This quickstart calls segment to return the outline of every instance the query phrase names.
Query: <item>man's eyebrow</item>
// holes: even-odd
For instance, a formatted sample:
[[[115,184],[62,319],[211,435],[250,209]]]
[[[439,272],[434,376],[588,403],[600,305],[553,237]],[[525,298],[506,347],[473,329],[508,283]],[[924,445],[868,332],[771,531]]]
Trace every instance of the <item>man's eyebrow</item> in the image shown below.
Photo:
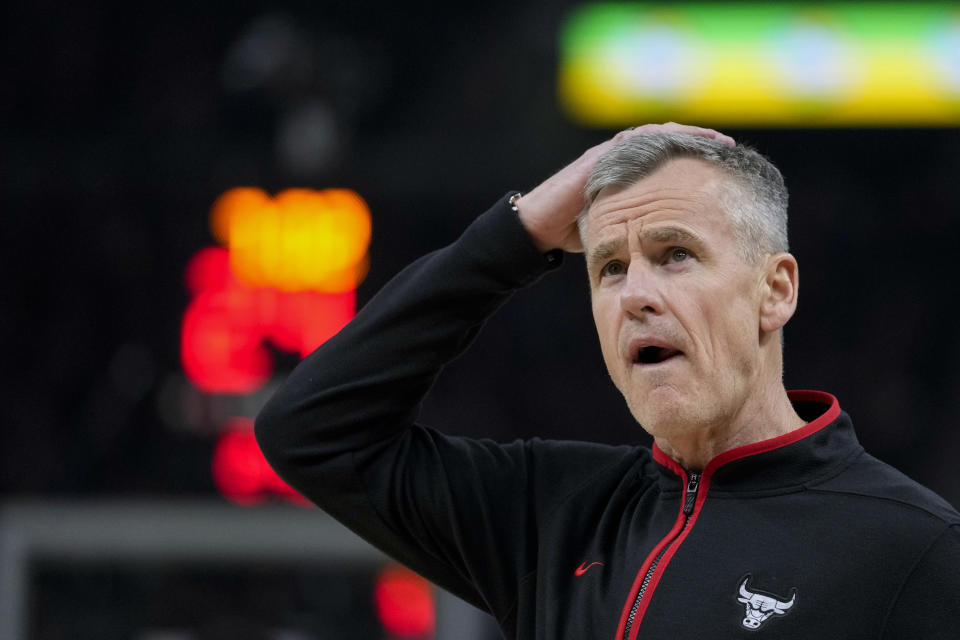
[[[625,241],[622,239],[611,240],[603,243],[594,248],[590,253],[588,257],[588,266],[592,266],[604,261],[616,254],[623,248]]]
[[[700,241],[698,237],[691,233],[682,229],[674,227],[661,228],[651,229],[641,233],[641,239],[653,241],[659,243],[687,243]]]
[[[691,232],[675,227],[649,229],[640,233],[641,239],[656,243],[695,243],[700,242],[700,238]],[[602,262],[622,251],[625,241],[621,238],[599,244],[588,255],[588,266],[592,266]]]

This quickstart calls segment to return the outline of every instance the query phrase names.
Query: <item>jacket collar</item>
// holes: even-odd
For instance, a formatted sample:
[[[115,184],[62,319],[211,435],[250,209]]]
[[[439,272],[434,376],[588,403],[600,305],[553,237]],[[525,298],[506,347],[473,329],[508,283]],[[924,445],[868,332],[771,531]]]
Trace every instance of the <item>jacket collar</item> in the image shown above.
[[[841,410],[838,401],[832,394],[816,391],[791,391],[787,394],[799,416],[809,422],[804,426],[780,436],[735,448],[719,454],[708,463],[701,474],[701,483],[710,487],[712,495],[730,492],[760,492],[797,488],[804,484],[836,472],[852,458],[864,451],[856,438],[850,417]],[[676,491],[687,484],[688,474],[678,463],[664,453],[654,443],[652,456],[659,464],[659,482],[664,491]]]

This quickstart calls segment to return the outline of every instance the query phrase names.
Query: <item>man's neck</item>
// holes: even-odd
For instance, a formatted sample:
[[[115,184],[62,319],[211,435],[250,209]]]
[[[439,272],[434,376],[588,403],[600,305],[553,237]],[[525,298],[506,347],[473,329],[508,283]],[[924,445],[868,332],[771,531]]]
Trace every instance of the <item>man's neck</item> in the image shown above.
[[[776,437],[801,427],[806,423],[795,411],[781,383],[775,389],[740,408],[737,414],[719,424],[685,433],[666,436],[654,436],[657,446],[686,469],[692,471],[701,471],[711,459],[724,452],[745,445]]]

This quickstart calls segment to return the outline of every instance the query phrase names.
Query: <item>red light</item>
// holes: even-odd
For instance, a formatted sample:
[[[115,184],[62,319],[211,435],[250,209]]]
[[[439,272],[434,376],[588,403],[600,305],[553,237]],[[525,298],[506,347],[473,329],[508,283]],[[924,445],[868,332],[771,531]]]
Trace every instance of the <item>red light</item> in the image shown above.
[[[264,501],[272,495],[277,495],[297,504],[305,506],[311,504],[281,479],[273,470],[263,456],[255,439],[252,420],[242,418],[236,418],[228,423],[215,448],[212,461],[212,470],[214,482],[220,492],[231,501],[244,506],[250,506]]]
[[[397,566],[391,566],[382,571],[377,578],[374,591],[374,596],[377,612],[384,629],[390,634],[404,638],[424,638],[433,636],[435,628],[435,610],[430,584],[423,578],[410,570]]]
[[[204,291],[213,290],[224,290],[228,288],[232,277],[229,267],[229,258],[227,250],[215,247],[205,247],[194,254],[188,263],[185,273],[187,289],[192,296],[198,295]]]
[[[363,280],[369,267],[368,247],[372,228],[368,206],[358,194],[346,189],[288,189],[272,197],[260,188],[233,188],[218,198],[211,212],[211,228],[216,239],[229,248],[206,247],[195,254],[186,268],[186,286],[192,298],[183,316],[181,339],[181,361],[186,378],[201,391],[216,394],[251,394],[262,388],[274,372],[269,345],[305,357],[349,322],[355,313],[355,287]],[[251,420],[238,418],[227,423],[212,458],[212,474],[219,491],[234,503],[252,505],[276,494],[299,504],[310,504],[277,476],[263,457],[254,439]]]
[[[271,340],[276,347],[305,356],[342,328],[355,314],[355,291],[332,294],[306,291],[288,294],[271,288],[251,288],[238,281],[231,273],[226,249],[206,248],[197,253],[187,266],[187,284],[194,297],[184,314],[181,337],[181,360],[188,379],[201,390],[212,393],[250,393],[260,388],[268,379],[272,371],[272,361],[264,340]]]

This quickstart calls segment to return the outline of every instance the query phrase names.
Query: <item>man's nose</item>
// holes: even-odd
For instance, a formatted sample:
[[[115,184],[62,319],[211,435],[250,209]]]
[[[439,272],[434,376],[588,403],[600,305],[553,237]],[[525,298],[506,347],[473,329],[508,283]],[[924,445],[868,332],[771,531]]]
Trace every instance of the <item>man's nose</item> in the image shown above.
[[[620,294],[620,302],[622,310],[630,315],[639,317],[648,314],[660,314],[663,309],[662,299],[659,292],[659,288],[655,276],[651,271],[649,266],[634,260],[629,266],[623,288]]]

